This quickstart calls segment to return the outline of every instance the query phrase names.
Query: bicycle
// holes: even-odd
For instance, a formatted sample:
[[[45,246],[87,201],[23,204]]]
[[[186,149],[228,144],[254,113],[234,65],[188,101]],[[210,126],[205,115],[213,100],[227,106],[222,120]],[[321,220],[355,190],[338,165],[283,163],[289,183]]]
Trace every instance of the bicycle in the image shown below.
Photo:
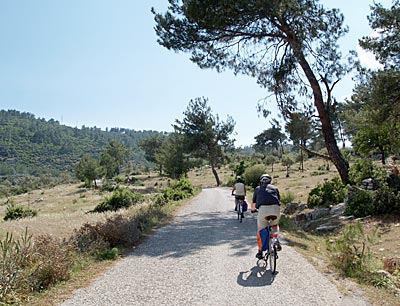
[[[242,197],[238,197],[236,204],[236,208],[235,209],[237,212],[238,219],[241,224],[244,217],[244,212],[243,208],[244,200]],[[235,196],[234,193],[233,196]]]
[[[272,274],[275,274],[276,270],[276,261],[278,258],[277,242],[277,238],[278,234],[273,231],[272,227],[271,222],[277,219],[277,215],[269,215],[265,217],[265,218],[268,223],[264,229],[266,230],[265,236],[260,233],[263,243],[262,251],[265,251],[262,258],[257,260],[257,265],[260,266],[260,262],[262,259],[265,263],[265,266],[267,269],[268,263]]]

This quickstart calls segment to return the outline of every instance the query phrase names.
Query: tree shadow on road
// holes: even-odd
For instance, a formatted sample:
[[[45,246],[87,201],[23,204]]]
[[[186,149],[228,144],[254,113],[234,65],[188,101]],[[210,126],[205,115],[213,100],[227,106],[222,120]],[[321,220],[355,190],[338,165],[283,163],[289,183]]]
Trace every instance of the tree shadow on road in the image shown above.
[[[261,265],[258,264],[250,269],[249,271],[239,272],[237,279],[237,283],[241,286],[246,287],[258,287],[272,285],[273,282],[278,272],[274,274],[272,274],[270,270],[266,269],[265,266]]]
[[[256,219],[249,217],[244,219],[242,223],[237,220],[233,212],[208,212],[202,213],[196,212],[176,217],[173,223],[156,230],[153,236],[144,242],[131,256],[151,256],[164,258],[171,257],[179,257],[190,256],[197,253],[206,248],[223,244],[229,244],[229,256],[243,256],[256,247],[256,238],[255,234],[256,228]]]

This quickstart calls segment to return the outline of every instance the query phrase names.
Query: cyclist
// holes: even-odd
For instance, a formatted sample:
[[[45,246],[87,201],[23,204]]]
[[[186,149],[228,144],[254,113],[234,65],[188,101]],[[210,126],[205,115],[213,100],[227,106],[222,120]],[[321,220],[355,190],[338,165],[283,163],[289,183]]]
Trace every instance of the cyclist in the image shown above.
[[[269,215],[273,215],[277,216],[277,219],[271,222],[272,228],[275,232],[279,232],[279,226],[278,224],[280,216],[280,204],[281,204],[279,191],[277,187],[271,184],[272,179],[269,174],[263,174],[260,178],[260,184],[255,188],[252,201],[252,205],[251,212],[253,213],[258,210],[257,227],[257,235],[258,251],[256,255],[257,259],[261,259],[263,255],[262,252],[262,242],[260,234],[260,230],[264,229],[267,224],[265,217]],[[280,251],[281,247],[279,240],[277,240],[277,250]]]
[[[239,200],[245,200],[246,192],[246,188],[243,181],[240,176],[237,176],[236,181],[236,182],[233,187],[231,194],[235,196],[235,211],[237,211],[237,205]],[[242,213],[242,219],[244,216],[242,211]]]

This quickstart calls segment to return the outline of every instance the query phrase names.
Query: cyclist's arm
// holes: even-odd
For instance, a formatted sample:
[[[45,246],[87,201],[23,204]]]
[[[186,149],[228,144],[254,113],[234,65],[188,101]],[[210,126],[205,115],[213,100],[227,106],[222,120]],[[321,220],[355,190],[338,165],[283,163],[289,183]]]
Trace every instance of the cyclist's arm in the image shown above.
[[[251,212],[255,212],[256,210],[256,206],[257,190],[258,192],[257,188],[255,188],[252,200],[251,208]]]
[[[232,197],[234,194],[234,192],[236,188],[235,189],[236,186],[234,184],[232,191],[231,190]]]

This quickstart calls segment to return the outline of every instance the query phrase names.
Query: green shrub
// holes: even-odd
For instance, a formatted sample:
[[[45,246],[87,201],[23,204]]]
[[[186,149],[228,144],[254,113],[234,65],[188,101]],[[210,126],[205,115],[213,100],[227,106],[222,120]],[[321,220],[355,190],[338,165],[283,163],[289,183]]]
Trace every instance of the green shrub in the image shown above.
[[[288,192],[286,193],[282,193],[281,196],[281,201],[283,204],[287,204],[293,202],[295,198],[295,196],[292,192]]]
[[[22,239],[14,239],[12,235],[7,232],[5,239],[0,241],[0,267],[1,271],[0,276],[0,305],[7,305],[14,304],[10,301],[16,302],[15,291],[16,288],[25,286],[20,283],[24,281],[23,273],[23,269],[29,264],[30,254],[32,254],[32,246],[31,241],[32,235],[28,235],[27,228],[21,238]]]
[[[176,201],[188,198],[193,195],[194,191],[194,187],[193,186],[187,178],[183,177],[181,179],[176,182],[172,183],[170,187],[168,187],[164,188],[162,194],[161,198],[159,198],[159,203],[164,203],[170,201]]]
[[[7,207],[7,208],[4,219],[5,221],[10,220],[23,219],[21,218],[33,217],[37,215],[37,211],[17,205],[16,205],[12,202],[10,202]]]
[[[246,183],[246,185],[248,185],[252,187],[253,188],[257,187],[259,184],[259,180],[260,176],[266,172],[266,170],[265,165],[261,164],[257,164],[246,168],[246,169],[243,175],[244,180]]]
[[[333,178],[333,179],[322,184],[318,184],[316,187],[311,190],[308,196],[307,203],[310,208],[317,207],[328,207],[335,204],[343,202],[346,196],[347,190],[347,186],[342,183],[338,177]]]
[[[349,170],[349,177],[352,183],[356,185],[361,185],[362,180],[369,178],[373,178],[380,182],[386,182],[386,172],[381,165],[377,165],[373,163],[371,159],[357,159],[354,163]]]
[[[119,254],[119,249],[116,247],[115,247],[111,249],[107,249],[102,252],[98,254],[97,259],[102,260],[113,260],[117,258],[118,258]]]
[[[354,191],[349,194],[347,200],[344,213],[346,215],[353,215],[356,217],[363,217],[372,214],[374,210],[374,207],[372,193],[368,191],[360,189]]]
[[[373,209],[372,213],[375,215],[386,214],[391,213],[396,211],[400,211],[400,193],[397,189],[391,188],[386,184],[381,184],[380,188],[373,193]]]
[[[127,208],[144,200],[144,196],[142,194],[133,192],[127,188],[117,187],[111,196],[105,199],[98,205],[94,208],[93,212],[117,211],[119,209],[123,208]]]

